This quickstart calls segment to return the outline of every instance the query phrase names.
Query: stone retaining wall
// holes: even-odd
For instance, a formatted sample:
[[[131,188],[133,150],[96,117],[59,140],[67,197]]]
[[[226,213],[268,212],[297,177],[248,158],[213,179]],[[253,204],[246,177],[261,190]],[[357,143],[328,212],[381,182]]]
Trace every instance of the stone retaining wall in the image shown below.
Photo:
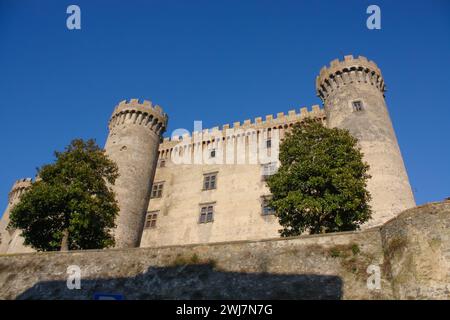
[[[426,298],[450,299],[450,202],[439,202],[407,210],[381,227],[362,231],[259,241],[247,241],[152,248],[121,249],[0,255],[0,299],[92,299],[95,293],[118,293],[124,295],[125,299],[407,299]],[[81,289],[68,290],[67,285],[67,268],[72,265],[80,266],[81,273]],[[367,282],[369,275],[367,269],[370,265],[381,270],[381,289],[368,289]]]

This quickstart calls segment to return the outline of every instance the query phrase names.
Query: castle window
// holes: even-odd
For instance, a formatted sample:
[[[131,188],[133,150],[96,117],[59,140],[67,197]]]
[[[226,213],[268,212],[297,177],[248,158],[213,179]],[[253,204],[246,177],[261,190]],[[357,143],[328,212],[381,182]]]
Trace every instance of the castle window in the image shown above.
[[[152,187],[151,198],[161,198],[163,190],[164,182],[156,182],[158,183],[154,183]]]
[[[159,211],[149,211],[147,214],[145,224],[145,228],[155,228],[156,226],[156,222]]]
[[[216,189],[217,176],[217,172],[213,173],[209,173],[204,175],[203,190],[207,190]]]
[[[277,169],[277,163],[275,162],[269,162],[271,163],[262,164],[261,167],[261,172],[262,180],[264,181],[270,176],[276,173]]]
[[[271,148],[271,139],[267,139],[269,140],[266,140],[266,148]]]
[[[216,150],[214,149],[212,149],[210,153],[210,158],[215,158],[216,154]]]
[[[358,100],[352,102],[353,110],[357,112],[363,110],[363,105],[362,101]]]
[[[159,167],[165,167],[166,164],[166,160],[164,159],[160,159],[159,162]]]
[[[204,204],[200,206],[200,214],[199,223],[208,223],[213,222],[214,209],[214,205],[212,204]]]
[[[261,204],[262,210],[261,214],[264,216],[270,215],[274,215],[275,214],[275,210],[269,206],[269,202],[271,198],[270,196],[262,196],[261,199]]]

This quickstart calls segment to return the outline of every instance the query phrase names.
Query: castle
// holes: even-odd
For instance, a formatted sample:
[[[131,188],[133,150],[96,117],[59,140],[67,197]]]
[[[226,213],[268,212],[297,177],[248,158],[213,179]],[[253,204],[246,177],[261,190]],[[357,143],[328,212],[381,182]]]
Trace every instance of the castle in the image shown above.
[[[143,247],[265,239],[279,236],[280,225],[270,208],[266,204],[270,193],[264,180],[266,176],[274,173],[278,165],[277,153],[279,143],[292,126],[308,117],[321,121],[328,127],[347,128],[358,140],[365,160],[370,166],[368,188],[372,196],[373,218],[363,228],[381,225],[406,209],[414,207],[415,203],[400,151],[384,98],[385,86],[381,71],[374,62],[360,56],[356,58],[350,55],[341,60],[333,60],[329,66],[322,68],[316,79],[316,91],[323,103],[323,108],[313,106],[311,112],[305,108],[277,114],[275,118],[271,115],[260,118],[195,132],[190,135],[185,132],[163,139],[162,135],[167,128],[168,118],[159,106],[154,106],[148,101],[141,102],[136,99],[119,102],[109,121],[109,134],[105,147],[106,152],[118,165],[120,175],[114,186],[120,209],[115,232],[116,246],[120,248]],[[31,184],[31,179],[22,179],[15,183],[9,195],[8,205],[0,223],[1,244],[0,253],[26,252],[32,249],[23,246],[19,230],[6,230],[11,209]]]

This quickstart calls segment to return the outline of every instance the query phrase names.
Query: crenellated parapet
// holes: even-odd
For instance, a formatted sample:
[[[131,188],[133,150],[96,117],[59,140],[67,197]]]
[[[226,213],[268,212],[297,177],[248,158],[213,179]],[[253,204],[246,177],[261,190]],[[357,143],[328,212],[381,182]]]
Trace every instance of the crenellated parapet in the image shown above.
[[[32,179],[30,178],[22,178],[24,179],[17,180],[14,184],[9,193],[8,198],[9,203],[11,204],[21,196],[27,189],[31,187],[32,183]]]
[[[319,76],[316,77],[316,90],[317,94],[324,102],[329,94],[340,87],[353,83],[364,83],[372,85],[378,89],[383,95],[386,89],[384,81],[380,70],[375,63],[362,56],[355,58],[351,55],[346,55],[342,61],[338,59],[333,60],[328,67],[326,66],[322,67]]]
[[[162,108],[158,105],[153,106],[151,101],[145,100],[140,104],[139,99],[130,99],[130,101],[124,100],[117,105],[109,121],[109,129],[112,130],[118,126],[129,125],[138,125],[146,127],[153,131],[158,135],[165,131],[168,119],[167,114],[163,112]]]
[[[291,126],[295,123],[304,121],[307,118],[317,119],[323,121],[325,120],[325,111],[318,106],[320,105],[313,105],[309,111],[307,107],[303,107],[298,110],[289,110],[287,114],[283,112],[278,112],[275,117],[272,113],[263,117],[256,117],[253,121],[249,119],[242,121],[244,122],[236,121],[231,124],[225,124],[221,126],[217,126],[209,129],[205,129],[201,132],[194,131],[191,135],[196,136],[201,135],[203,140],[207,141],[219,134],[226,135],[228,130],[240,130],[253,129],[257,130],[280,129],[285,129]],[[178,137],[168,137],[164,138],[163,142],[160,146],[161,150],[175,145],[180,141],[192,137],[188,134]]]
[[[233,125],[225,124],[222,126],[222,130],[230,129],[231,128],[235,129],[246,128],[253,128],[257,129],[262,128],[266,128],[282,126],[297,122],[305,119],[306,118],[320,118],[324,116],[323,110],[317,105],[313,105],[310,112],[307,107],[302,107],[298,112],[295,110],[289,110],[287,114],[283,112],[277,113],[275,117],[271,114],[265,116],[264,119],[260,117],[255,118],[253,122],[249,119],[242,122],[233,122]]]

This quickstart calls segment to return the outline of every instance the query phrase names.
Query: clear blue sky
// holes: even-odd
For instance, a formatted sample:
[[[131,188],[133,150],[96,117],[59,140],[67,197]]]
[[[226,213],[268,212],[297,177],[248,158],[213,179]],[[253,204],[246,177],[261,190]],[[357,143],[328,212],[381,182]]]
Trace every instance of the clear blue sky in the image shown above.
[[[266,1],[262,0],[122,1],[46,1],[0,0],[0,124],[1,147],[0,170],[0,215],[6,206],[7,194],[15,180],[22,177],[34,177],[37,167],[53,160],[53,150],[62,150],[74,137],[93,138],[103,147],[107,134],[107,121],[116,103],[125,98],[145,98],[161,105],[170,117],[169,132],[179,127],[192,130],[193,120],[203,120],[204,128],[320,103],[314,91],[314,78],[323,65],[346,54],[363,55],[375,61],[382,70],[388,88],[386,98],[416,199],[418,204],[450,197],[450,1]],[[66,7],[71,4],[80,5],[82,13],[82,30],[70,32],[66,27]],[[366,7],[375,3],[381,7],[382,30],[367,30],[366,25]]]

